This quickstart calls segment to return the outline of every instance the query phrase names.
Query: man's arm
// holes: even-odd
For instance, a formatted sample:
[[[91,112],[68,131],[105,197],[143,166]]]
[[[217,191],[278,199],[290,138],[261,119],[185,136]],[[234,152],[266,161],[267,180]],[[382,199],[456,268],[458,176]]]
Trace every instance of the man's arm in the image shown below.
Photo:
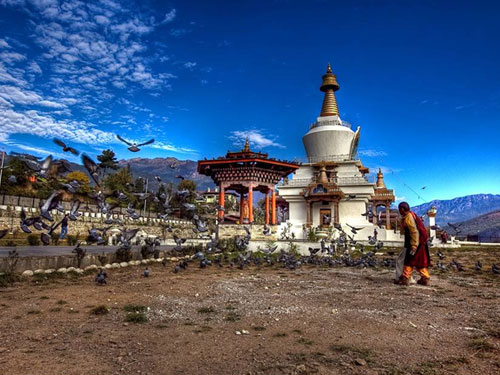
[[[419,241],[419,234],[416,223],[412,215],[413,214],[408,213],[405,218],[405,225],[408,227],[410,235],[411,253],[409,254],[414,255],[418,247]]]

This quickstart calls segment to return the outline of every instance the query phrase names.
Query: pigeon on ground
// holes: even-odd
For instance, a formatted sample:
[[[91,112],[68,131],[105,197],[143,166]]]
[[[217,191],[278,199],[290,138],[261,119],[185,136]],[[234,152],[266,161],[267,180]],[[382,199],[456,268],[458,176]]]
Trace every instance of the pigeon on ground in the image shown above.
[[[107,283],[107,272],[101,268],[95,278],[95,281],[97,285],[106,285]]]
[[[495,274],[500,274],[500,269],[495,263],[493,264],[492,265],[492,272]]]
[[[476,271],[481,271],[482,269],[482,264],[479,259],[476,263],[475,267],[476,269]]]
[[[143,272],[143,277],[148,277],[150,276],[150,272],[149,268],[146,268]]]
[[[17,179],[15,175],[11,175],[10,177],[9,175],[8,182],[13,184],[17,184]]]

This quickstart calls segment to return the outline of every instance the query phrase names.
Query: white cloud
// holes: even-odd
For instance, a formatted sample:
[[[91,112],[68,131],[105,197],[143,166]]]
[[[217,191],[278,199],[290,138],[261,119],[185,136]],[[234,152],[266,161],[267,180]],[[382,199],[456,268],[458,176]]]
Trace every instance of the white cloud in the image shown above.
[[[151,145],[152,148],[158,149],[175,152],[177,153],[190,154],[194,154],[197,152],[196,150],[182,147],[178,147],[174,145],[170,144],[166,144],[162,142],[156,142]]]
[[[10,47],[8,43],[4,39],[0,38],[0,48],[8,48]]]
[[[85,122],[56,120],[53,116],[45,114],[41,114],[36,111],[32,110],[21,112],[17,112],[11,109],[2,110],[2,116],[0,116],[0,127],[2,131],[0,135],[0,141],[5,143],[11,134],[30,134],[50,138],[57,137],[72,140],[76,142],[90,144],[102,144],[115,143],[115,137],[113,133],[103,131],[94,127],[93,125]]]
[[[195,62],[187,62],[183,64],[185,68],[190,69],[194,69],[192,68],[196,67],[197,63]]]
[[[258,148],[273,147],[284,148],[286,147],[278,143],[272,138],[264,135],[261,130],[246,130],[242,131],[232,131],[228,139],[232,140],[235,145],[240,146],[244,145],[246,137],[248,137],[251,148]]]
[[[7,51],[5,52],[0,53],[0,61],[10,64],[12,64],[26,59],[26,56],[16,52]]]
[[[35,61],[31,61],[28,65],[28,66],[27,70],[32,73],[34,73],[41,74],[42,72],[41,68]]]
[[[162,23],[168,23],[174,20],[176,16],[176,10],[175,8],[165,14],[165,17]]]
[[[361,156],[372,157],[376,157],[387,156],[387,154],[385,151],[381,151],[372,149],[366,149],[364,150],[359,150],[358,153]]]

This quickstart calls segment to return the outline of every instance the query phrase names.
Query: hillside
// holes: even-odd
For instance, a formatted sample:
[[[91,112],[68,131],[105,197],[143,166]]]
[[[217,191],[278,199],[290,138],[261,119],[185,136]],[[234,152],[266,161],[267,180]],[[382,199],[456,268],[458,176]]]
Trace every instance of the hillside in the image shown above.
[[[478,240],[484,242],[500,242],[500,210],[497,210],[460,223],[461,236],[478,236]],[[450,233],[454,233],[452,230]]]
[[[448,222],[454,223],[466,221],[488,213],[493,213],[493,211],[500,210],[500,195],[496,194],[477,194],[475,195],[470,195],[449,200],[435,200],[412,208],[414,212],[420,215],[424,214],[433,206],[437,208],[436,223],[444,227]]]

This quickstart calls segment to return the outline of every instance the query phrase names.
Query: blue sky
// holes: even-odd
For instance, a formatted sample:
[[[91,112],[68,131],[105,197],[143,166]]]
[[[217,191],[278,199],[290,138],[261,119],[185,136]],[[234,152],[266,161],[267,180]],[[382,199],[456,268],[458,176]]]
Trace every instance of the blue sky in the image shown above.
[[[120,158],[173,156],[182,159],[214,157],[241,146],[245,135],[249,135],[253,147],[280,158],[305,157],[301,138],[320,112],[322,97],[319,87],[327,62],[331,62],[341,88],[336,92],[341,118],[361,128],[360,154],[365,166],[384,169],[388,186],[395,189],[398,197],[414,204],[423,203],[412,190],[416,190],[425,201],[479,193],[500,193],[500,149],[497,144],[500,137],[500,30],[498,2],[475,1],[160,1],[122,2],[114,1],[0,0],[0,145],[8,151],[30,151],[41,156],[50,153],[60,156],[60,150],[49,140],[56,135],[84,152],[94,155],[111,146]],[[134,140],[156,139],[155,145],[144,148],[139,154],[131,154],[114,137],[115,132]]]

